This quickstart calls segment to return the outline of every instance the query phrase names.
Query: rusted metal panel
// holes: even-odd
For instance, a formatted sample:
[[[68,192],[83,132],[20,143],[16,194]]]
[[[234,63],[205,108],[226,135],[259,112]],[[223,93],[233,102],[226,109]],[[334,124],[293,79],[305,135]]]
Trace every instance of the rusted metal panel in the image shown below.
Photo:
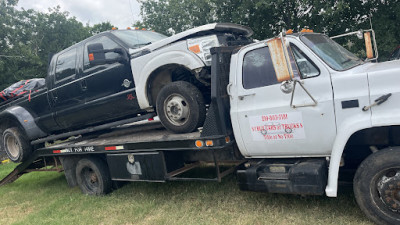
[[[370,32],[366,32],[365,34],[364,32],[364,37],[365,41],[366,51],[367,57],[368,59],[372,59],[374,56],[373,57],[373,52],[371,38]]]
[[[278,82],[282,82],[291,79],[290,73],[286,58],[285,57],[284,49],[283,48],[282,41],[280,38],[276,38],[271,40],[267,41],[267,45],[269,46],[269,49],[272,61],[275,71]]]

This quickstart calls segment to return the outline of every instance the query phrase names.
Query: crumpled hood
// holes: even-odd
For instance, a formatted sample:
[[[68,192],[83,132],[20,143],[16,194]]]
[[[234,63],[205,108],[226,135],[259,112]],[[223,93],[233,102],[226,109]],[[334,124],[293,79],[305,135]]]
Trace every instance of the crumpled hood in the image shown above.
[[[169,37],[153,43],[149,45],[136,49],[130,49],[130,54],[142,51],[144,49],[152,51],[159,48],[169,44],[194,35],[202,33],[206,34],[213,31],[217,32],[221,32],[232,33],[249,37],[253,34],[253,30],[248,27],[236,24],[230,23],[212,23],[214,24],[209,24],[190,29]]]

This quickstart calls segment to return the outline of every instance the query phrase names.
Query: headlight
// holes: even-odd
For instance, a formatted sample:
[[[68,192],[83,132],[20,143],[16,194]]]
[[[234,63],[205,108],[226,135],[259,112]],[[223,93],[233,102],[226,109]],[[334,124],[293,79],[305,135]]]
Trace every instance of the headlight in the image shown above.
[[[187,41],[188,49],[199,56],[204,63],[208,66],[211,66],[211,56],[210,49],[213,47],[218,47],[219,45],[218,39],[216,35],[209,35],[211,36],[198,37],[200,38],[187,39]]]

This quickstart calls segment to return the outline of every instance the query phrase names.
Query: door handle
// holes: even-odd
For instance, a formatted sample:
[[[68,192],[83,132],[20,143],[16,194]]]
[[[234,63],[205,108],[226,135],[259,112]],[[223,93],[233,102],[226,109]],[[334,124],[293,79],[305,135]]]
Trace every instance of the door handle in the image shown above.
[[[85,79],[80,82],[81,88],[84,92],[85,91],[87,90],[87,83]]]
[[[51,93],[51,97],[54,103],[56,103],[58,99],[58,96],[56,91],[51,91],[53,92],[49,92]]]
[[[231,95],[231,88],[233,84],[231,83],[230,82],[227,86],[227,90],[226,88],[227,92],[227,93],[230,97]]]
[[[239,100],[243,100],[245,96],[246,97],[251,96],[255,96],[256,93],[250,93],[248,94],[238,95]]]

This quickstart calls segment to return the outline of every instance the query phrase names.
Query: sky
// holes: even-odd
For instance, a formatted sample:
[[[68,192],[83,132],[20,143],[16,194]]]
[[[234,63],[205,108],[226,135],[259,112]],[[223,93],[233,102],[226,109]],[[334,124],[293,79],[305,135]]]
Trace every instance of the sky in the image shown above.
[[[17,8],[32,9],[43,12],[48,12],[48,8],[52,8],[58,5],[61,7],[61,11],[68,11],[71,16],[75,16],[78,20],[84,24],[88,23],[91,25],[108,21],[115,26],[122,28],[130,27],[136,21],[140,19],[139,15],[140,11],[139,4],[136,0],[19,0]]]

